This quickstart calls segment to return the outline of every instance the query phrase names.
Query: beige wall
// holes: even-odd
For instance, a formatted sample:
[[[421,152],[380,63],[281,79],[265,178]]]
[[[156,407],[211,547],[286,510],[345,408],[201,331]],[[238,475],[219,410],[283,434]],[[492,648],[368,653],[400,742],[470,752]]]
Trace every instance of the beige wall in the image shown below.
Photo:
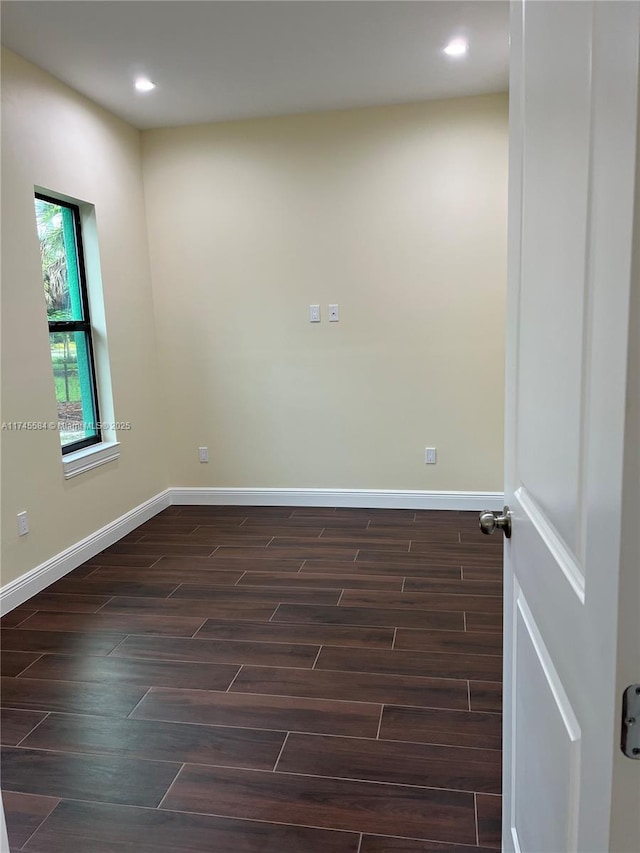
[[[66,482],[63,477],[58,434],[51,432],[2,432],[2,581],[3,585],[87,536],[168,486],[166,465],[158,425],[162,412],[158,392],[155,337],[142,187],[139,133],[12,53],[3,51],[2,179],[2,421],[57,421],[33,200],[34,184],[95,204],[108,331],[115,414],[118,420],[133,422],[132,431],[119,434],[122,458]],[[31,532],[20,539],[17,534],[16,514],[28,510]]]
[[[502,382],[506,231],[507,101],[500,96],[155,131],[141,134],[13,53],[3,50],[2,205],[2,421],[57,420],[33,204],[34,185],[95,204],[116,420],[133,422],[133,430],[120,433],[121,459],[67,481],[63,477],[58,436],[53,432],[2,432],[2,584],[56,555],[170,485],[465,490],[502,489]],[[27,509],[32,532],[18,538],[15,515]],[[438,465],[426,467],[422,456],[426,445],[438,447]],[[308,304],[322,304],[323,323],[308,324]],[[341,322],[327,323],[327,303],[340,303]],[[199,445],[210,446],[210,464],[197,463]]]
[[[496,95],[421,104],[177,128],[143,132],[144,175],[162,380],[168,395],[170,481],[179,486],[368,488],[502,491],[503,339],[506,269],[507,95]],[[324,318],[319,326],[308,323],[308,304],[321,303]],[[438,447],[438,465],[424,466],[424,446]],[[327,323],[327,304],[340,303],[340,323]],[[210,447],[210,464],[198,464],[197,446]]]

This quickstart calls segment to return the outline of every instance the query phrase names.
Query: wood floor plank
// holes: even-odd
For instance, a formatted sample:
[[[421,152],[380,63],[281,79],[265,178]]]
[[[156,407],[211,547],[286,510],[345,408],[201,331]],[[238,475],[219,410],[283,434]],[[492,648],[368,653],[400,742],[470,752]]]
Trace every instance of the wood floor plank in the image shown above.
[[[315,662],[319,649],[319,645],[307,645],[243,641],[203,639],[199,638],[185,639],[131,636],[127,638],[114,652],[113,657],[159,659],[167,661],[195,661],[206,662],[206,666],[217,664],[253,665],[311,668]],[[205,687],[203,682],[202,689],[227,689],[220,686]],[[231,667],[235,676],[237,667]],[[183,684],[188,687],[197,684]]]
[[[103,754],[126,758],[215,765],[231,767],[272,770],[285,740],[286,732],[259,730],[236,727],[220,727],[138,719],[122,719],[52,714],[22,742],[22,747],[85,754]]]
[[[462,575],[465,580],[480,580],[502,582],[503,578],[503,568],[501,564],[495,566],[479,565],[475,564],[471,561],[465,561],[462,566]]]
[[[346,529],[360,531],[365,531],[368,527],[368,520],[365,518],[357,519],[351,516],[343,517],[338,517],[335,512],[330,512],[322,516],[316,508],[308,508],[315,510],[307,515],[296,512],[289,518],[281,523],[292,529],[301,526],[311,525],[319,527],[322,529]],[[270,523],[267,519],[252,519],[249,523],[256,526]]]
[[[503,592],[502,583],[498,581],[450,580],[426,578],[415,578],[407,577],[402,591],[409,592],[440,593],[479,596],[502,596]]]
[[[47,716],[47,712],[27,711],[22,709],[2,708],[0,711],[0,742],[2,745],[13,746],[17,745],[24,738]]]
[[[180,518],[207,517],[221,518],[228,517],[277,519],[290,517],[297,507],[293,506],[247,506],[219,505],[217,506],[184,506],[177,508],[177,514]]]
[[[38,828],[59,803],[59,799],[52,797],[18,793],[10,791],[3,791],[2,797],[5,813],[8,837],[11,850],[18,850]]]
[[[378,648],[391,648],[395,631],[391,628],[372,628],[327,626],[308,624],[238,621],[219,619],[208,619],[194,637],[203,638],[280,643],[307,644]]]
[[[154,582],[137,577],[133,580],[105,580],[94,574],[90,578],[79,580],[69,580],[65,578],[52,585],[49,589],[65,594],[69,598],[78,598],[80,594],[85,594],[80,597],[101,596],[105,597],[101,605],[106,603],[113,596],[140,596],[166,598],[176,589],[180,582],[179,580],[166,583]],[[36,608],[42,610],[63,609],[43,607]]]
[[[272,536],[266,536],[263,530],[262,535],[252,534],[243,528],[237,528],[232,532],[228,529],[212,528],[208,530],[200,527],[193,533],[188,535],[172,533],[146,533],[137,540],[139,545],[158,544],[164,544],[208,546],[212,549],[222,545],[236,545],[266,547],[271,540]]]
[[[384,607],[396,609],[403,609],[437,611],[441,610],[475,612],[480,610],[484,613],[502,613],[502,597],[496,596],[482,596],[457,594],[453,595],[432,593],[406,592],[397,593],[360,590],[346,590],[340,602],[340,606],[351,607]]]
[[[410,543],[409,539],[399,540],[388,537],[369,535],[354,536],[329,534],[323,533],[317,541],[309,542],[302,538],[293,536],[283,537],[276,536],[269,547],[278,548],[294,548],[312,546],[317,551],[323,551],[327,548],[350,548],[358,550],[364,548],[391,553],[408,553]]]
[[[470,681],[469,688],[471,710],[494,712],[502,713],[502,685],[499,683],[484,681]]]
[[[175,569],[179,571],[186,570],[241,571],[256,571],[298,572],[304,561],[300,559],[284,558],[284,559],[262,556],[263,550],[259,552],[260,556],[256,556],[258,549],[251,556],[237,555],[220,556],[218,552],[209,558],[184,558],[162,557],[152,568],[162,570]]]
[[[84,588],[79,591],[85,594],[71,595],[64,594],[64,589],[58,587],[58,584],[54,584],[45,591],[38,594],[29,600],[29,608],[34,611],[52,611],[94,613],[109,600],[110,596],[99,593],[94,594],[91,589]],[[86,581],[79,581],[67,582],[72,585],[82,585]]]
[[[502,635],[498,633],[462,631],[435,631],[398,628],[395,639],[394,648],[403,650],[454,652],[476,654],[502,655]]]
[[[264,549],[252,548],[240,546],[222,546],[215,552],[214,559],[222,559],[232,557],[243,559],[263,558],[268,559],[296,559],[303,560],[321,556],[326,559],[333,559],[345,561],[354,561],[358,549],[348,547],[330,546],[316,540],[301,540],[299,544],[283,547],[274,547],[273,544]]]
[[[35,612],[34,610],[19,607],[2,616],[0,620],[0,628],[11,628],[16,627],[27,618]]]
[[[300,507],[294,508],[293,517],[304,515],[324,515],[332,520],[341,519],[347,520],[351,523],[362,520],[371,522],[375,521],[393,523],[406,521],[413,523],[415,516],[414,510],[406,509],[348,508],[334,508],[332,513],[328,507],[324,514],[321,508]]]
[[[171,612],[162,614],[152,607],[140,611],[133,605],[129,608],[103,610],[97,614],[72,614],[40,612],[29,618],[17,631],[21,631],[23,636],[11,638],[11,642],[31,643],[29,647],[37,650],[92,654],[107,654],[128,634],[144,634],[181,637],[191,637],[202,623],[205,617],[175,614]],[[47,633],[52,648],[41,648],[46,639],[39,640],[37,634]],[[63,638],[56,642],[55,634],[63,634],[68,637],[67,644],[69,648],[63,648]],[[142,599],[134,598],[124,599],[129,602],[150,601],[163,602],[163,599]],[[105,651],[92,651],[91,646],[101,649],[106,648],[108,643],[110,647]],[[261,614],[273,612],[267,607],[262,607]],[[119,637],[113,642],[109,643],[109,637]],[[25,633],[32,635],[29,639],[23,637]],[[73,637],[78,637],[74,644]],[[74,645],[77,651],[72,651]]]
[[[272,602],[263,603],[257,599],[249,600],[244,599],[204,601],[196,598],[180,598],[158,599],[119,597],[114,597],[104,608],[100,615],[122,615],[134,625],[145,616],[152,625],[157,623],[158,630],[141,631],[136,627],[127,632],[136,634],[145,633],[165,634],[169,636],[191,636],[207,618],[222,617],[232,619],[269,620],[278,606]],[[174,623],[179,625],[180,620],[185,620],[186,630],[172,631],[171,627]],[[160,630],[165,621],[167,625],[167,631]]]
[[[146,692],[146,688],[129,685],[108,685],[84,684],[80,689],[77,683],[29,679],[2,678],[0,698],[3,707],[42,711],[53,711],[104,716],[125,716],[130,713]]]
[[[18,675],[36,661],[41,655],[37,653],[23,652],[7,650],[3,649],[0,658],[0,675],[8,677],[14,677]]]
[[[457,526],[451,524],[418,525],[414,522],[393,525],[389,523],[372,521],[369,525],[368,532],[375,536],[394,536],[404,540],[429,542],[440,545],[457,545],[459,541]]]
[[[86,562],[84,566],[103,566],[110,565],[122,567],[151,567],[159,558],[154,555],[124,554],[114,553],[108,551],[103,551]]]
[[[360,575],[373,576],[377,575],[399,577],[407,576],[461,580],[462,574],[459,566],[431,566],[413,562],[410,566],[400,562],[385,560],[378,562],[366,562],[359,559],[352,563],[325,559],[308,559],[304,563],[300,573],[328,573],[332,574],[343,572],[353,575]]]
[[[428,836],[465,843],[475,843],[475,819],[472,794],[376,783],[369,783],[264,772],[233,770],[185,765],[163,803],[162,808],[214,813],[231,817],[288,822],[303,825],[357,831],[365,825],[371,832],[418,836]]]
[[[124,639],[126,632],[105,631],[100,629],[99,622],[95,632],[91,632],[91,623],[86,623],[87,616],[83,614],[58,614],[36,613],[27,620],[31,620],[29,627],[2,630],[1,635],[2,648],[6,651],[12,650],[24,652],[105,655],[111,651]],[[76,622],[79,626],[78,631],[65,631],[63,626]],[[90,615],[90,619],[97,618]]]
[[[421,786],[473,792],[500,793],[502,768],[500,752],[492,750],[392,741],[304,734],[289,734],[277,767],[278,773],[285,772],[324,777]]]
[[[289,519],[275,521],[268,519],[253,519],[244,523],[241,528],[225,528],[229,531],[235,530],[239,540],[246,536],[246,544],[250,544],[251,537],[262,537],[267,539],[267,544],[270,539],[277,536],[294,536],[300,538],[317,538],[323,533],[323,525],[312,525],[297,523],[293,525]],[[199,537],[206,537],[218,534],[219,528],[205,525],[198,527],[193,535]],[[219,543],[223,544],[237,544],[235,543]]]
[[[500,613],[484,611],[480,612],[475,612],[467,611],[467,615],[466,626],[468,631],[486,631],[498,633],[502,631],[502,618]],[[479,601],[478,609],[479,611],[482,603]]]
[[[136,684],[148,686],[170,686],[209,690],[226,690],[238,672],[239,666],[216,663],[199,663],[174,660],[146,660],[126,655],[115,657],[88,657],[53,655],[45,655],[20,677],[46,680],[120,685],[125,684]],[[130,638],[143,644],[147,641],[164,640],[168,638]]]
[[[433,841],[424,841],[412,839],[393,838],[378,836],[364,835],[359,853],[493,853],[491,848],[442,843]]]
[[[375,627],[392,627],[425,628],[462,631],[464,627],[463,612],[437,611],[386,608],[381,606],[376,608],[339,606],[335,607],[295,604],[283,604],[278,607],[272,620],[278,622],[308,622],[327,625],[345,625]]]
[[[215,550],[215,546],[203,545],[191,545],[179,543],[155,543],[144,542],[131,544],[116,544],[105,550],[102,555],[97,555],[100,560],[103,556],[120,557],[139,557],[144,558],[166,556],[194,556],[208,557]]]
[[[5,790],[64,798],[79,799],[154,807],[158,806],[180,768],[180,764],[151,761],[138,761],[99,755],[79,755],[13,747],[2,747],[3,786]]]
[[[438,566],[459,568],[462,563],[461,557],[456,554],[456,549],[442,553],[442,549],[436,552],[436,548],[432,548],[433,553],[423,554],[414,553],[402,554],[389,554],[384,552],[372,550],[360,550],[357,557],[356,562],[374,563],[403,568],[406,576],[415,576],[417,570]]]
[[[278,603],[286,602],[306,604],[331,605],[336,605],[340,597],[339,591],[333,590],[324,590],[289,588],[268,589],[264,588],[256,589],[243,589],[205,585],[199,586],[185,583],[180,585],[176,591],[171,595],[171,600],[184,599],[196,599],[201,602],[210,602],[216,605],[242,603],[257,604],[261,605],[269,603],[275,607]]]
[[[157,853],[213,853],[304,853],[357,853],[359,834],[248,820],[241,820],[171,811],[80,802],[62,801],[24,849],[32,853]]]
[[[316,732],[326,734],[361,736],[374,738],[377,732],[381,709],[379,704],[298,697],[267,695],[248,695],[241,693],[218,693],[210,691],[153,688],[145,697],[132,714],[132,718],[138,719],[157,720],[282,731]]]
[[[502,549],[498,550],[490,547],[482,548],[474,544],[433,545],[430,543],[412,539],[410,554],[425,555],[431,558],[453,559],[465,561],[471,559],[478,562],[494,565],[502,565],[503,554]]]
[[[439,744],[501,750],[502,715],[477,712],[444,710],[429,708],[415,708],[386,705],[383,711],[379,735],[382,739]]]
[[[171,521],[167,519],[160,519],[157,517],[137,527],[136,532],[143,534],[156,532],[167,533],[175,533],[187,535],[198,529],[198,521]]]
[[[239,587],[249,586],[322,589],[363,589],[400,591],[402,587],[402,579],[390,577],[341,574],[315,573],[269,573],[247,572],[238,583]]]
[[[482,794],[477,794],[477,805],[478,833],[479,843],[493,849],[501,849],[501,816],[502,804],[501,797]]]
[[[218,571],[214,569],[190,569],[180,566],[165,568],[161,562],[149,569],[138,569],[133,576],[131,568],[104,567],[97,568],[91,578],[89,582],[100,581],[116,582],[134,579],[154,583],[170,583],[174,582],[174,590],[179,583],[187,583],[200,585],[233,586],[243,577],[244,571]]]
[[[444,678],[471,679],[498,681],[502,680],[502,661],[501,657],[475,654],[464,654],[393,650],[339,648],[323,646],[315,666],[319,670],[335,670],[355,672],[369,672]],[[39,664],[35,664],[32,668],[37,668]]]
[[[252,667],[248,666],[243,668],[231,687],[231,692],[268,694],[404,705],[461,709],[468,709],[467,682],[462,680],[425,678],[369,673],[349,673],[334,671]]]

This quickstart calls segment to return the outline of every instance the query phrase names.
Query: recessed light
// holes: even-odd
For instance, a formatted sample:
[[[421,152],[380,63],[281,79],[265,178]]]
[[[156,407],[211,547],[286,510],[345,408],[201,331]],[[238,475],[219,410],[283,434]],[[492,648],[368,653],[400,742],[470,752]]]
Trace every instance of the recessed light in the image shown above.
[[[148,92],[156,88],[156,84],[147,78],[142,77],[138,77],[135,81],[134,85],[136,90],[140,92]]]
[[[458,38],[449,42],[449,44],[442,51],[449,56],[456,57],[462,56],[468,52],[469,46],[468,42],[464,39]]]

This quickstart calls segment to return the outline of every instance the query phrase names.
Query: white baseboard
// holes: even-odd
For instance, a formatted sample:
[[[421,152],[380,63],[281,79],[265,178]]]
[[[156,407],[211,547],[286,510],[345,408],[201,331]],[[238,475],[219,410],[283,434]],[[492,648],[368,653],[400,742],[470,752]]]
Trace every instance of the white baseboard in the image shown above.
[[[171,505],[226,505],[350,507],[357,508],[463,510],[471,511],[503,509],[504,495],[498,492],[384,490],[256,488],[206,488],[170,488],[149,500],[52,558],[43,563],[0,589],[0,614],[7,613],[117,541],[140,525]]]
[[[503,509],[504,495],[500,492],[436,491],[406,490],[333,489],[245,488],[174,488],[170,489],[172,501],[174,505],[226,505],[352,507],[357,508],[463,510],[473,511]]]
[[[3,615],[26,601],[33,596],[106,548],[113,544],[140,525],[171,505],[171,490],[166,490],[118,518],[74,545],[4,586],[0,590],[0,613]]]

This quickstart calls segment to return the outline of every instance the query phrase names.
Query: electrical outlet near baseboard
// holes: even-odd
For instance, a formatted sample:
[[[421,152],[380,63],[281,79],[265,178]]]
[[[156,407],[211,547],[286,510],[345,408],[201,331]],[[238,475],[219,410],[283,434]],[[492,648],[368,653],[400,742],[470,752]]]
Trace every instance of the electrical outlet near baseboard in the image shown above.
[[[437,464],[437,448],[425,448],[425,464]]]
[[[23,536],[29,533],[29,529],[28,516],[26,511],[18,513],[17,520],[18,530],[19,536]]]

